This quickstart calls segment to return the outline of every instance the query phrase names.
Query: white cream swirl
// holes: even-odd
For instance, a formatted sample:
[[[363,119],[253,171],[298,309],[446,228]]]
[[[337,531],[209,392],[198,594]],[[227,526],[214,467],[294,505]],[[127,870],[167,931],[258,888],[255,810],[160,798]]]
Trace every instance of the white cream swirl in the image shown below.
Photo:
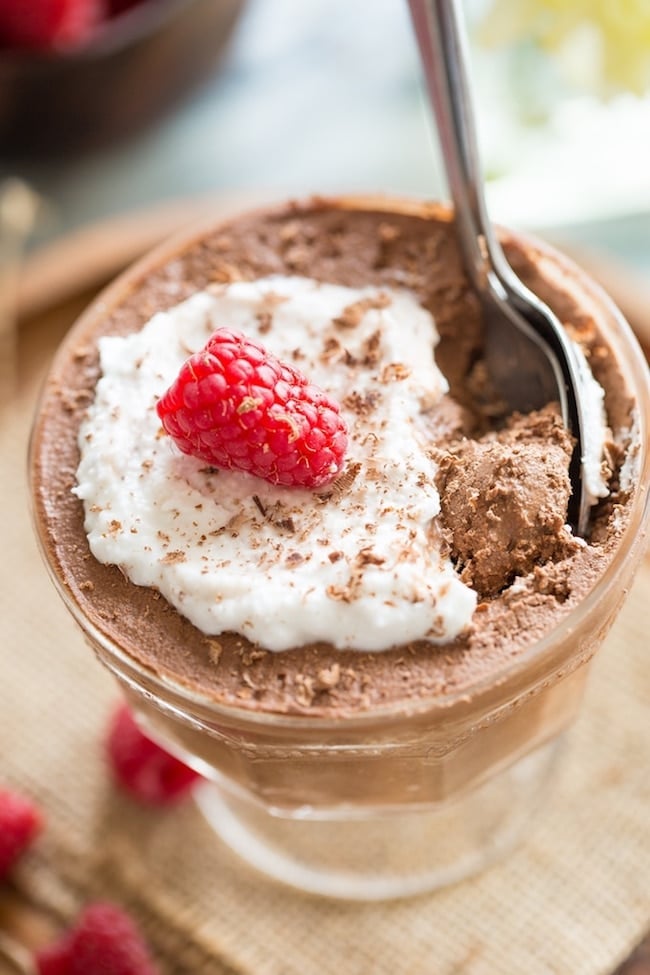
[[[182,614],[207,635],[233,631],[275,652],[321,639],[340,647],[379,651],[409,640],[450,641],[469,623],[476,603],[475,593],[459,581],[449,560],[442,556],[435,522],[441,506],[434,482],[436,467],[427,450],[427,412],[448,388],[433,359],[437,335],[433,319],[407,291],[351,289],[297,277],[274,277],[251,282],[236,282],[197,294],[169,311],[158,313],[138,334],[100,339],[101,377],[80,433],[81,458],[75,491],[84,502],[90,548],[99,562],[117,564],[136,585],[155,587]],[[346,471],[332,487],[318,493],[274,486],[244,473],[216,471],[195,458],[183,456],[161,431],[154,405],[190,353],[201,349],[215,328],[226,325],[260,339],[272,352],[292,362],[339,401],[351,431]]]

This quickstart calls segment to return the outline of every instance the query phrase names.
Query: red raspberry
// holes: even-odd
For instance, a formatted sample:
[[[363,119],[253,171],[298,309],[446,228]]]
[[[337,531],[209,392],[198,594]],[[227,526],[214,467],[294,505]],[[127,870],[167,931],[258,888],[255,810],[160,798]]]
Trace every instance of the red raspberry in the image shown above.
[[[53,945],[38,952],[36,956],[36,967],[39,975],[158,975],[146,945],[134,923],[123,910],[113,904],[100,902],[89,906],[82,912],[75,926]]]
[[[69,975],[69,968],[71,956],[70,939],[69,937],[64,936],[54,944],[38,951],[35,958],[36,968],[38,975]]]
[[[106,15],[104,0],[0,0],[0,44],[11,48],[42,50],[77,46],[88,40]]]
[[[22,796],[10,791],[0,791],[0,879],[7,875],[25,849],[29,846],[42,827],[43,821],[41,813],[31,801]]]
[[[281,361],[247,336],[226,328],[219,328],[202,351],[191,356],[183,365],[177,378],[157,404],[157,411],[164,428],[183,452],[197,457],[216,467],[246,471],[274,484],[311,488],[317,488],[332,480],[341,470],[347,445],[347,430],[336,403],[292,366]]]
[[[200,778],[199,774],[168,753],[144,734],[135,721],[128,707],[122,705],[114,715],[110,723],[107,739],[107,752],[115,778],[134,798],[151,805],[169,805],[183,798]]]

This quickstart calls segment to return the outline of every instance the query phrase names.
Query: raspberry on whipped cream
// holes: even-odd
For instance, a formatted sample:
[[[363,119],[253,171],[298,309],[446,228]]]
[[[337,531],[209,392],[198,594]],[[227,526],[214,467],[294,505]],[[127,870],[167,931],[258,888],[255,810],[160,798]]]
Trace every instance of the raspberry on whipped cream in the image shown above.
[[[260,343],[230,329],[218,328],[203,349],[188,358],[171,386],[157,404],[157,411],[164,428],[182,451],[223,469],[247,471],[274,484],[313,488],[321,487],[341,472],[347,445],[347,430],[337,404],[298,370],[269,353]]]

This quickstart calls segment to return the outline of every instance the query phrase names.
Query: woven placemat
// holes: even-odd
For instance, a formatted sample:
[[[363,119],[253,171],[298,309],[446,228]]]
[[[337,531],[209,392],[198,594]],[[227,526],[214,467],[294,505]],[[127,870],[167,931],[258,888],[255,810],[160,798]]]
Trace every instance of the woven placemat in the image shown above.
[[[648,772],[650,677],[646,619],[650,585],[650,564],[646,559],[621,616],[594,665],[582,714],[570,736],[570,747],[559,781],[522,848],[479,877],[437,894],[386,904],[349,904],[309,897],[272,883],[243,865],[216,839],[192,803],[164,812],[140,808],[113,789],[100,748],[106,721],[118,698],[117,687],[91,654],[52,587],[33,541],[25,480],[25,453],[37,391],[48,359],[76,309],[74,303],[20,330],[16,392],[0,416],[2,559],[0,563],[0,780],[32,795],[46,809],[48,828],[19,868],[15,880],[18,895],[62,923],[88,898],[112,897],[136,914],[166,975],[450,975],[608,975],[641,938],[650,921],[650,776]]]

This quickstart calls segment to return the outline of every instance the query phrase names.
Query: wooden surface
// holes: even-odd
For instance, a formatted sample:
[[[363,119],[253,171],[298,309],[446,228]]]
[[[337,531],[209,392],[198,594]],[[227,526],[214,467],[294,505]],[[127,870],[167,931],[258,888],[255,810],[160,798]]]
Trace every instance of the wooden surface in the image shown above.
[[[98,289],[123,268],[163,238],[182,226],[205,215],[205,200],[170,205],[150,212],[119,218],[102,225],[88,228],[35,254],[26,264],[20,282],[18,308],[21,324],[42,316],[68,301],[71,309],[79,306],[79,295]],[[42,906],[30,902],[11,884],[0,885],[0,975],[35,974],[30,965],[30,950],[51,941],[61,927],[59,919],[50,916]],[[650,350],[650,288],[627,271],[592,255],[582,253],[575,256],[606,288],[623,311],[640,338],[647,355]],[[650,975],[650,935],[612,975]],[[210,201],[210,207],[216,214],[234,208],[231,200],[227,206],[217,201]]]

